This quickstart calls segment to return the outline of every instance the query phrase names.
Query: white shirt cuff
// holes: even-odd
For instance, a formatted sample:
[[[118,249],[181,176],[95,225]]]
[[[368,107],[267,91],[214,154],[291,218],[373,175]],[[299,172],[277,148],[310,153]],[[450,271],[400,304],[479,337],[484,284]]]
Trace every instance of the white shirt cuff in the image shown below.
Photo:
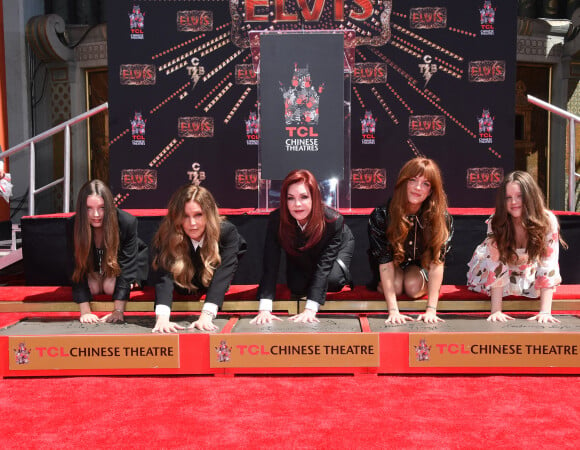
[[[306,302],[305,308],[308,309],[318,312],[320,304],[319,303],[309,299]]]
[[[166,305],[158,304],[155,308],[155,312],[156,316],[164,316],[169,317],[171,314],[171,309],[170,307]]]
[[[204,302],[204,304],[202,308],[202,311],[208,311],[212,313],[215,319],[216,316],[217,318],[218,306],[216,305],[217,304]]]
[[[271,299],[260,299],[259,307],[259,311],[267,311],[272,312],[273,308],[273,300]]]

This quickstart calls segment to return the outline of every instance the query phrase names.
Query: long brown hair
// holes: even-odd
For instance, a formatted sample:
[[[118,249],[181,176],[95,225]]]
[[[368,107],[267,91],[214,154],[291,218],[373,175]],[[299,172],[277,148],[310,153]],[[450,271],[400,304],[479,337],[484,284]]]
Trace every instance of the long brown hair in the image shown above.
[[[73,282],[78,283],[85,278],[91,272],[95,271],[93,249],[94,233],[88,217],[87,198],[92,195],[100,196],[104,202],[104,215],[102,224],[104,255],[102,271],[106,277],[116,277],[120,275],[121,269],[117,260],[120,239],[119,234],[119,228],[116,210],[111,192],[105,183],[100,180],[95,179],[84,184],[79,191],[76,204],[76,212],[74,220],[74,250],[75,267],[72,277]]]
[[[153,245],[158,250],[152,265],[156,270],[160,267],[171,273],[176,284],[192,291],[198,289],[192,282],[196,272],[189,253],[189,238],[185,233],[182,226],[185,215],[185,207],[188,202],[195,201],[200,205],[206,220],[203,245],[200,252],[204,267],[200,277],[202,283],[206,288],[210,285],[216,268],[222,263],[219,251],[220,224],[224,219],[220,215],[214,198],[210,192],[203,187],[194,185],[185,185],[176,191],[172,196],[169,202],[167,214],[162,221],[158,230],[153,239]]]
[[[536,182],[526,171],[513,171],[505,177],[497,192],[495,212],[491,222],[492,232],[500,254],[500,259],[503,263],[514,262],[518,259],[516,251],[515,227],[512,217],[507,210],[506,190],[508,183],[518,183],[522,196],[522,210],[521,223],[527,234],[526,252],[530,261],[535,260],[543,256],[546,246],[546,236],[550,231],[551,227],[550,218],[546,208],[543,195]],[[563,247],[567,248],[566,244],[560,236],[560,241]]]
[[[440,169],[433,160],[426,158],[414,158],[406,163],[400,171],[389,208],[390,221],[386,231],[387,237],[392,246],[394,254],[394,262],[398,265],[404,261],[404,241],[411,227],[411,223],[407,218],[407,207],[408,203],[407,190],[407,182],[412,178],[423,175],[431,185],[431,193],[424,201],[420,210],[420,218],[423,228],[423,238],[425,246],[425,251],[421,257],[421,263],[423,267],[428,268],[431,262],[440,263],[442,247],[449,237],[446,215],[447,211],[447,198],[443,188],[443,183]]]
[[[322,202],[322,198],[317,181],[313,174],[309,171],[304,169],[297,169],[289,173],[285,178],[281,187],[280,200],[280,221],[278,235],[282,246],[286,252],[293,254],[297,254],[298,250],[303,251],[315,246],[321,239],[325,229],[325,223],[324,206]],[[296,220],[292,217],[288,208],[288,191],[290,186],[297,183],[303,183],[310,193],[311,198],[312,208],[304,233],[307,239],[306,244],[302,247],[298,249],[294,248],[296,236]]]

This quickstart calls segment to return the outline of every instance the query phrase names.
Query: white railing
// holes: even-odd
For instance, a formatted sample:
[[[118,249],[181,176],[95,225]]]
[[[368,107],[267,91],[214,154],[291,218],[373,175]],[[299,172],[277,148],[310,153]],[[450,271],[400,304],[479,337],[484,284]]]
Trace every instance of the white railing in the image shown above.
[[[576,165],[575,156],[576,148],[575,123],[580,121],[580,116],[575,115],[542,100],[530,95],[526,95],[529,102],[546,110],[569,120],[569,168],[568,197],[569,211],[575,211],[576,207],[576,177],[580,177],[580,174],[576,173]]]
[[[35,195],[59,184],[63,182],[63,212],[68,213],[70,209],[70,164],[71,142],[70,127],[91,117],[96,114],[108,109],[108,103],[103,104],[73,118],[19,144],[9,149],[4,152],[0,152],[0,159],[3,159],[22,151],[30,149],[30,175],[29,180],[30,184],[29,193],[29,215],[35,215]],[[37,189],[35,177],[36,173],[35,147],[37,143],[54,135],[64,130],[65,135],[64,148],[64,173],[62,177],[47,184]]]

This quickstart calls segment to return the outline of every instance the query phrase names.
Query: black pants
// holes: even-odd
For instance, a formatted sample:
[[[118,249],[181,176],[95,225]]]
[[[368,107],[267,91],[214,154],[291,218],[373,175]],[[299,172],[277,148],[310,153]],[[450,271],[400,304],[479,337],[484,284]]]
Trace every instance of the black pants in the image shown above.
[[[328,278],[328,292],[339,292],[344,286],[348,285],[352,287],[352,279],[350,275],[350,266],[354,252],[355,244],[354,237],[350,229],[344,224],[343,238],[343,242],[338,254],[337,259],[334,263]]]

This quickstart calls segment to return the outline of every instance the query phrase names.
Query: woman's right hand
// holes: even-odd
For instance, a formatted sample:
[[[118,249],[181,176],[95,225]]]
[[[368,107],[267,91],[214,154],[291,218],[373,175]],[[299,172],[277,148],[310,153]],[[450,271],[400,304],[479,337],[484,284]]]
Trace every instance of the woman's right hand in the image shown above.
[[[99,317],[91,312],[81,314],[80,319],[80,323],[99,323],[100,320]]]
[[[282,321],[279,317],[275,316],[269,311],[259,311],[258,315],[253,319],[250,322],[250,324],[262,325],[263,324],[268,324],[272,323],[273,320]]]
[[[160,334],[169,333],[173,333],[186,329],[182,326],[177,324],[178,323],[171,322],[169,316],[157,316],[156,324],[152,331],[154,333],[162,333]]]
[[[510,320],[515,320],[514,318],[506,314],[501,311],[497,311],[495,312],[490,314],[490,315],[487,319],[487,321],[494,322],[498,321],[499,322],[506,322]]]
[[[400,311],[396,310],[398,311],[393,311],[389,312],[389,315],[385,322],[385,324],[405,324],[407,320],[408,321],[413,321],[415,320],[411,317],[406,315],[401,314]]]

